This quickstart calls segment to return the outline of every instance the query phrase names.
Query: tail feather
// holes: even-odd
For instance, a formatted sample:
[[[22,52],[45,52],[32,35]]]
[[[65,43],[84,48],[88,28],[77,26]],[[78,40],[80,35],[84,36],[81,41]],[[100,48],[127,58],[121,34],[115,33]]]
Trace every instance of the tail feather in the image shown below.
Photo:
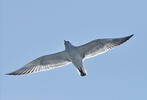
[[[86,69],[85,71],[84,67],[80,67],[79,66],[78,71],[80,74],[80,76],[86,76]]]

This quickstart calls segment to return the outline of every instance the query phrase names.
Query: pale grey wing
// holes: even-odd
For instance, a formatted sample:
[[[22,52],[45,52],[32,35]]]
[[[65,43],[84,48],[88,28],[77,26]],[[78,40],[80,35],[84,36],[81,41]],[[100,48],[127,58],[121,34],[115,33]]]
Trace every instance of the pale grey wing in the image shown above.
[[[61,52],[53,54],[40,57],[27,64],[23,67],[11,73],[6,74],[9,75],[21,75],[28,74],[36,72],[44,71],[59,67],[70,63],[70,60],[69,60],[66,52],[64,51]]]
[[[129,39],[133,36],[133,34],[131,35],[126,37],[118,38],[114,38],[100,39],[95,40],[88,43],[80,46],[78,47],[79,51],[79,53],[80,51],[82,55],[84,59],[85,59],[96,56],[97,55],[101,54],[106,52],[112,48],[119,45],[123,43]]]

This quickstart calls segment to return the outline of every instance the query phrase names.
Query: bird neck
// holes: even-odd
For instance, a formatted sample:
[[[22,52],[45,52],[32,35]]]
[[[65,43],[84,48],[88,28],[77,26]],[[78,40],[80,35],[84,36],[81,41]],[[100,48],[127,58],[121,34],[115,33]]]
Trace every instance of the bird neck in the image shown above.
[[[66,51],[70,51],[76,47],[70,43],[71,44],[65,45],[65,49]]]

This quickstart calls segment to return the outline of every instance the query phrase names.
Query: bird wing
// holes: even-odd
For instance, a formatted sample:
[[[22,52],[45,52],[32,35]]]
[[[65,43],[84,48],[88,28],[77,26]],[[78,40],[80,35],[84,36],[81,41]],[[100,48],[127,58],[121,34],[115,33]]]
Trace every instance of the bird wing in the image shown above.
[[[133,34],[131,35],[126,37],[118,38],[111,38],[101,39],[97,39],[86,44],[79,46],[78,47],[79,52],[81,53],[84,59],[90,58],[95,56],[106,52],[114,47],[119,45],[123,43],[129,39],[133,36]]]
[[[66,52],[64,51],[61,52],[49,55],[42,56],[34,60],[27,64],[23,67],[11,73],[6,74],[8,75],[21,75],[28,74],[36,72],[44,71],[59,67],[70,63],[70,60],[69,60]]]

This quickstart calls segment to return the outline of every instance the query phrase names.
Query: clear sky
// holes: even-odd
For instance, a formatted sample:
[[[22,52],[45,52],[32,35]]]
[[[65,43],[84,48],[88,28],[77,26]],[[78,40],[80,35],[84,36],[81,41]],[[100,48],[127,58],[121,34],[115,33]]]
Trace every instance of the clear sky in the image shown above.
[[[147,0],[0,0],[0,71],[0,100],[147,100],[147,44]],[[48,71],[25,76],[9,76],[3,75],[21,67],[30,61],[40,56],[55,53],[64,50],[64,40],[68,40],[75,45],[81,45],[97,38],[118,37],[126,36],[132,34],[136,34],[131,39],[122,45],[104,54],[85,61],[84,65],[87,70],[88,75],[85,77],[80,77],[77,72],[74,66],[71,64],[64,67]]]

